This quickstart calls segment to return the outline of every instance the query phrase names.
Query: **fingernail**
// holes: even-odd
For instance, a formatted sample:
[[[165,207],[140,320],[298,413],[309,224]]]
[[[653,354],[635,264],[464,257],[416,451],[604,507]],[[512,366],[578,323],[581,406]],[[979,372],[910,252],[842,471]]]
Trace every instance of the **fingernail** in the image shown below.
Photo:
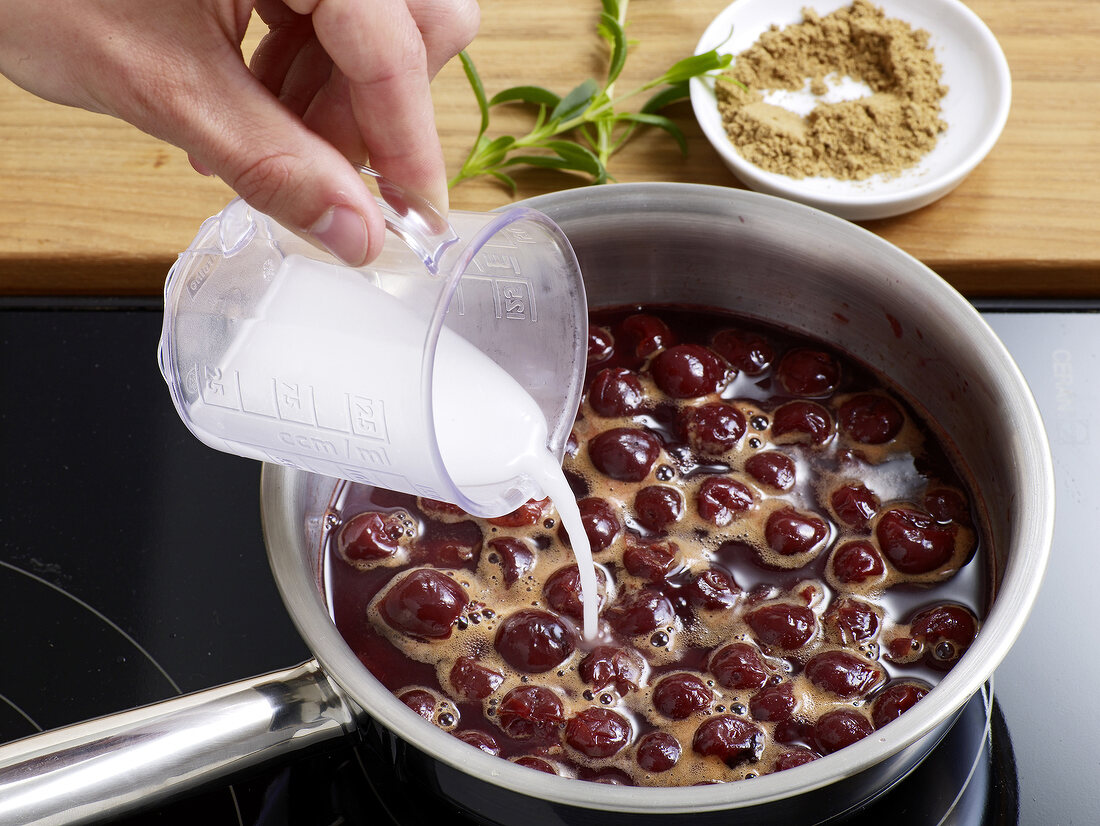
[[[338,205],[328,209],[309,230],[309,235],[336,257],[349,266],[361,266],[367,255],[367,229],[365,221],[361,215],[351,208],[343,205]]]

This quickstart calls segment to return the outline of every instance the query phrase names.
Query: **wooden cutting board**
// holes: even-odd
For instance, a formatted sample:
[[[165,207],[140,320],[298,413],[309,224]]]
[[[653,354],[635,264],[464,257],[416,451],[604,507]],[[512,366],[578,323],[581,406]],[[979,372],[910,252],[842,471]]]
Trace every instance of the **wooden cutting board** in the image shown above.
[[[923,261],[970,296],[1100,296],[1100,6],[1093,0],[968,0],[1001,42],[1013,74],[1013,106],[1005,131],[990,155],[955,191],[933,205],[903,216],[864,225]],[[112,119],[40,101],[0,77],[0,294],[158,294],[175,254],[189,243],[202,220],[220,209],[233,195],[221,182],[196,175],[181,151]],[[482,0],[482,30],[470,49],[489,94],[512,85],[536,83],[562,93],[604,67],[602,45],[594,31],[600,5],[596,0],[559,0],[553,4],[525,0]],[[628,35],[635,41],[620,88],[648,79],[691,52],[707,23],[729,0],[636,0],[629,8]],[[685,158],[663,132],[642,133],[612,160],[611,171],[618,181],[664,180],[740,186],[702,136],[686,103],[667,110],[687,134],[689,150]],[[439,128],[450,173],[454,175],[474,138],[478,121],[474,99],[457,60],[443,70],[433,86]],[[467,181],[451,191],[452,208],[484,210],[521,198],[578,185],[577,179],[553,173],[520,174],[517,196],[492,181]],[[495,113],[492,131],[521,128],[527,121],[522,111]],[[246,53],[258,42],[259,26],[246,38]]]

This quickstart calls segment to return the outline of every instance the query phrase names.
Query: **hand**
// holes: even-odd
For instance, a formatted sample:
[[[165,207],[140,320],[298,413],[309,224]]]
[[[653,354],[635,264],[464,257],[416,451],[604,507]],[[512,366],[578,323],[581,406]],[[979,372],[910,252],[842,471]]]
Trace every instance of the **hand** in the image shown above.
[[[478,23],[477,0],[255,0],[255,10],[270,29],[246,67],[239,50],[254,3],[235,0],[0,0],[0,71],[28,91],[55,102],[116,116],[185,150],[198,171],[217,174],[251,205],[356,266],[380,253],[385,227],[376,203],[352,163],[368,162],[395,183],[425,197],[444,212],[447,207],[446,175],[429,92],[430,78],[474,37]]]

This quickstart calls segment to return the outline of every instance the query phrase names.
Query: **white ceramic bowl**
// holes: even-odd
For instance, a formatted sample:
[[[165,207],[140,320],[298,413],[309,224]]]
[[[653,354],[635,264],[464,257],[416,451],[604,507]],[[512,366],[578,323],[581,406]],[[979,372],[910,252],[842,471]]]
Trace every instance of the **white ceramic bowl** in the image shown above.
[[[1011,82],[1008,64],[998,42],[982,21],[959,0],[872,0],[887,15],[929,32],[931,47],[943,68],[943,83],[949,88],[942,102],[941,116],[948,125],[935,146],[918,164],[894,176],[877,175],[862,181],[845,181],[826,177],[797,178],[770,172],[744,160],[727,136],[717,107],[713,78],[691,80],[691,102],[702,131],[740,181],[752,189],[804,203],[852,220],[865,220],[900,215],[931,203],[954,189],[991,150],[1007,120],[1011,96]],[[808,7],[824,15],[851,4],[851,0],[737,0],[717,16],[701,37],[696,54],[713,49],[736,56],[748,48],[773,24],[782,28],[802,21],[802,9]]]

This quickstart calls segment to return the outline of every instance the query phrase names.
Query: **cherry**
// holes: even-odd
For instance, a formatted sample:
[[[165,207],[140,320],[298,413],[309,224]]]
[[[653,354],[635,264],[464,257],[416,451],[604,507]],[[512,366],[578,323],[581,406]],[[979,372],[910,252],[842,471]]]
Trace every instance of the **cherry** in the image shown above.
[[[633,636],[649,633],[672,622],[675,616],[674,608],[668,598],[658,590],[651,588],[644,588],[639,591],[625,595],[607,611],[607,617],[613,628],[625,636]]]
[[[636,753],[636,759],[639,766],[647,772],[660,773],[668,770],[675,766],[681,755],[681,747],[679,741],[671,734],[661,731],[652,731],[643,736],[638,743]]]
[[[745,471],[761,484],[780,491],[790,491],[794,486],[796,469],[793,460],[786,455],[777,451],[764,451],[750,456],[745,463]]]
[[[762,337],[753,333],[732,329],[725,329],[716,334],[712,343],[713,349],[730,363],[733,367],[749,376],[757,376],[764,372],[771,364],[774,359],[774,351],[770,344]]]
[[[543,593],[549,605],[557,612],[577,620],[583,619],[583,601],[581,590],[579,568],[575,563],[558,569],[546,579],[543,589]],[[597,584],[597,610],[601,609],[606,596],[606,576],[600,568],[596,568]]]
[[[730,573],[722,568],[713,566],[701,572],[684,587],[684,592],[692,604],[707,610],[727,609],[735,603],[741,590]]]
[[[498,743],[490,734],[476,729],[465,729],[460,731],[452,732],[455,737],[493,756],[499,756],[501,751]]]
[[[587,347],[587,365],[593,365],[606,360],[612,355],[614,347],[614,341],[610,332],[606,328],[593,326],[589,328]]]
[[[594,497],[578,500],[578,507],[583,525],[594,554],[609,548],[623,530],[623,524],[615,507],[605,499]],[[563,527],[559,527],[558,536],[563,543],[569,544],[568,534]]]
[[[790,682],[785,681],[764,687],[755,693],[750,700],[749,705],[750,711],[754,719],[761,722],[778,722],[790,718],[797,705],[797,700]]]
[[[845,700],[864,696],[885,681],[885,674],[881,667],[845,650],[832,650],[817,654],[807,662],[804,671],[805,675],[814,685]]]
[[[922,644],[926,653],[925,659],[928,664],[940,670],[949,670],[974,641],[978,630],[978,621],[968,609],[958,604],[944,604],[923,610],[914,616],[910,625],[910,634]]]
[[[827,626],[835,631],[836,637],[842,642],[849,645],[864,643],[874,639],[879,631],[881,623],[879,615],[871,604],[862,600],[849,597],[836,599],[825,614],[824,621]]]
[[[549,498],[538,500],[529,500],[510,513],[503,516],[491,518],[487,520],[490,524],[502,527],[515,528],[533,526],[542,522],[551,505]]]
[[[634,786],[634,783],[631,777],[625,772],[615,768],[603,768],[593,773],[583,771],[577,773],[579,778],[589,781],[609,785]]]
[[[965,498],[955,490],[945,488],[930,489],[924,496],[924,506],[937,522],[945,523],[954,522],[965,525],[971,525],[969,508]]]
[[[762,754],[766,742],[763,730],[753,724],[733,715],[723,714],[708,719],[699,726],[693,738],[693,750],[702,755],[718,757],[731,767],[743,762],[758,760]]]
[[[830,395],[838,384],[840,376],[840,366],[831,354],[816,349],[800,347],[788,351],[781,358],[776,368],[776,375],[781,385],[790,395],[805,397],[822,397]]]
[[[510,615],[500,624],[495,641],[495,647],[507,663],[517,670],[530,673],[539,673],[551,670],[566,660],[575,650],[575,633],[558,617],[548,612],[535,609],[523,609]]]
[[[660,452],[660,443],[656,437],[647,430],[623,427],[610,429],[599,434],[588,443],[589,455],[596,469],[609,478],[621,481],[640,482],[648,476]]]
[[[506,693],[500,702],[497,714],[499,722],[504,732],[514,739],[544,741],[557,740],[557,730],[564,720],[563,706],[556,693],[547,687],[535,685],[525,685],[513,689]]]
[[[753,504],[753,496],[748,487],[740,481],[725,476],[710,476],[703,481],[696,494],[696,507],[701,517],[718,527],[725,527]]]
[[[768,682],[768,674],[758,651],[754,646],[746,643],[735,642],[726,645],[714,652],[710,660],[709,669],[721,686],[735,690],[759,689]]]
[[[648,543],[642,542],[628,535],[625,550],[622,557],[624,567],[632,575],[653,583],[662,581],[679,566],[680,560],[679,548],[675,543],[666,540]]]
[[[773,729],[773,736],[776,742],[790,744],[803,743],[809,743],[813,741],[813,734],[814,724],[801,716],[792,716],[778,722]]]
[[[449,678],[457,693],[465,699],[478,700],[486,698],[499,688],[504,679],[502,675],[480,664],[475,657],[463,656],[456,660],[449,673]]]
[[[434,713],[437,700],[436,696],[427,690],[414,688],[403,692],[398,695],[398,699],[420,716],[430,722],[434,720]]]
[[[696,398],[716,392],[725,384],[727,368],[722,359],[706,347],[696,344],[683,344],[669,347],[658,354],[651,363],[649,368],[659,388],[671,397],[679,399]]]
[[[389,589],[379,603],[379,612],[388,625],[405,635],[415,638],[442,639],[450,637],[454,626],[468,605],[470,599],[460,584],[443,573],[433,569],[419,568],[401,575]]]
[[[813,735],[814,741],[823,754],[830,754],[862,739],[873,732],[872,726],[863,715],[853,709],[839,708],[822,715],[814,726]]]
[[[667,347],[675,342],[675,338],[667,324],[657,316],[643,313],[639,313],[627,317],[623,321],[620,329],[633,343],[634,355],[639,359],[643,359],[660,349]]]
[[[654,688],[651,697],[655,709],[661,714],[671,719],[680,720],[696,714],[706,712],[710,707],[713,700],[713,693],[703,680],[697,676],[687,673],[674,673],[661,679]]]
[[[813,637],[817,626],[816,617],[812,610],[804,606],[786,603],[773,603],[754,609],[745,616],[759,644],[790,650],[799,648]]]
[[[879,501],[876,495],[861,483],[850,483],[841,486],[831,493],[830,502],[835,513],[840,520],[854,530],[866,531],[870,520],[879,508]]]
[[[337,539],[337,547],[340,554],[350,561],[367,561],[386,558],[395,554],[399,548],[399,540],[406,530],[402,524],[403,512],[389,513],[385,514],[369,511],[352,516],[340,529]]]
[[[613,685],[621,696],[625,696],[629,691],[636,690],[641,681],[642,665],[641,658],[625,649],[612,646],[601,645],[592,649],[580,663],[579,672],[585,683],[592,686],[596,691],[601,691]]]
[[[820,405],[809,401],[792,401],[779,406],[772,414],[771,432],[774,438],[783,442],[822,444],[829,439],[833,432],[833,423],[830,415],[826,409]]]
[[[515,537],[501,536],[489,540],[487,544],[491,552],[490,561],[498,561],[501,566],[505,585],[510,587],[534,568],[535,560],[535,554],[532,548],[523,540]]]
[[[785,556],[813,552],[829,534],[828,527],[824,521],[813,515],[799,512],[790,507],[784,507],[770,514],[765,525],[765,537],[768,544],[774,551]]]
[[[628,721],[621,715],[609,709],[598,707],[590,707],[579,712],[566,723],[564,739],[569,746],[587,757],[605,760],[620,751],[632,738],[632,730]]]
[[[684,507],[684,502],[681,492],[675,488],[662,485],[653,485],[642,488],[636,493],[633,506],[635,519],[643,528],[655,532],[662,531],[682,518]]]
[[[589,386],[588,401],[593,410],[600,416],[607,418],[631,415],[639,410],[645,400],[644,390],[638,376],[630,369],[616,368],[605,368],[596,374]]]
[[[899,571],[909,574],[921,574],[930,572],[946,564],[954,553],[956,527],[940,525],[927,514],[908,508],[896,507],[888,510],[879,518],[876,528],[876,536],[884,554]]]
[[[917,683],[906,681],[896,681],[888,684],[875,698],[872,705],[872,721],[875,728],[879,729],[900,716],[928,693],[928,687]]]
[[[513,763],[545,773],[557,775],[558,773],[552,764],[541,758],[530,755],[523,755],[513,759]]]
[[[901,430],[905,420],[904,415],[898,406],[889,398],[875,394],[859,394],[844,402],[839,409],[838,418],[840,425],[855,441],[866,444],[883,444],[894,439]]]
[[[869,578],[881,576],[885,571],[884,563],[878,551],[870,541],[856,540],[839,545],[832,555],[833,571],[838,580],[847,584],[854,584],[864,582]]]
[[[720,456],[734,447],[744,434],[746,429],[746,421],[740,410],[730,404],[716,402],[688,408],[684,412],[682,426],[688,442],[699,453],[711,456]]]
[[[423,497],[419,497],[417,501],[419,507],[424,513],[438,516],[451,517],[469,517],[468,513],[458,505],[449,502]]]
[[[432,526],[432,530],[416,541],[414,547],[418,557],[423,559],[438,567],[447,568],[467,567],[472,569],[476,567],[483,546],[483,534],[480,526],[471,519],[459,522],[437,523]]]
[[[814,761],[821,756],[807,748],[796,748],[784,752],[777,756],[773,762],[772,772],[784,771]]]

